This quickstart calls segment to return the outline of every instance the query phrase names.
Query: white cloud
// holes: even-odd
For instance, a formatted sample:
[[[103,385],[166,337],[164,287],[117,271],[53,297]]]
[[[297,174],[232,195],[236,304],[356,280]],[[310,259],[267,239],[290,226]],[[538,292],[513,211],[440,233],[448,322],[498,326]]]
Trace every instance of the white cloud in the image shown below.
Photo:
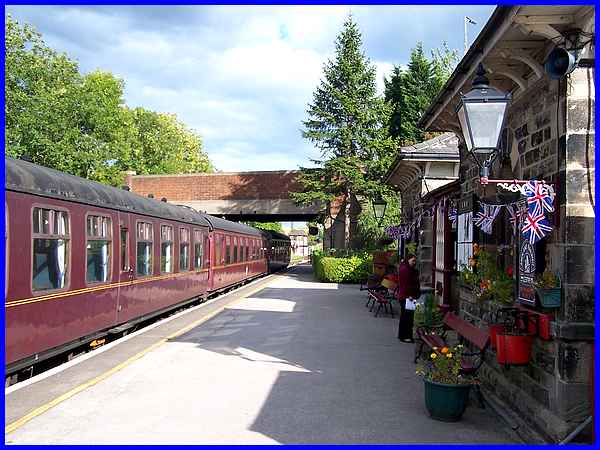
[[[383,93],[383,77],[391,72],[394,65],[407,63],[408,53],[418,40],[423,40],[426,48],[438,47],[445,38],[455,49],[462,46],[461,17],[467,11],[482,27],[492,7],[392,6],[177,6],[116,6],[106,7],[84,6],[7,6],[6,10],[22,21],[35,24],[49,45],[79,61],[84,72],[98,68],[110,71],[125,80],[125,99],[130,107],[142,106],[156,111],[174,113],[191,128],[201,133],[205,151],[220,170],[261,170],[294,169],[301,165],[310,165],[309,158],[319,158],[319,151],[301,137],[302,120],[306,119],[306,108],[322,76],[323,64],[334,54],[336,37],[350,10],[363,36],[363,50],[376,67],[378,93]]]

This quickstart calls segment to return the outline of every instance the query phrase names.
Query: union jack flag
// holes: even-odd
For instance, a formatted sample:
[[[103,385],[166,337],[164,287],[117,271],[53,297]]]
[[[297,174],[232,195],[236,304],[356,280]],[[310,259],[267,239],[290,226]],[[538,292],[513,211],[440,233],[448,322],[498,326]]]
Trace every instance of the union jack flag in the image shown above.
[[[449,218],[452,224],[452,226],[455,226],[457,221],[457,209],[453,206],[451,206],[449,210]]]
[[[515,233],[517,232],[518,223],[518,219],[522,214],[522,212],[518,208],[513,205],[508,204],[510,205],[506,205],[506,208],[509,215],[509,220],[512,226]]]
[[[483,210],[478,212],[475,218],[475,225],[479,227],[484,232],[488,234],[492,234],[492,230],[493,222],[499,212],[501,207],[497,205],[490,205],[479,202]]]
[[[525,238],[529,240],[532,245],[543,238],[552,231],[552,227],[547,221],[543,212],[539,214],[532,214],[529,211],[525,217],[525,221],[522,229],[522,233]]]
[[[555,195],[553,189],[549,186],[536,180],[531,180],[523,186],[523,192],[527,197],[527,201],[530,213],[536,216],[546,211],[550,212],[554,211],[553,203]]]

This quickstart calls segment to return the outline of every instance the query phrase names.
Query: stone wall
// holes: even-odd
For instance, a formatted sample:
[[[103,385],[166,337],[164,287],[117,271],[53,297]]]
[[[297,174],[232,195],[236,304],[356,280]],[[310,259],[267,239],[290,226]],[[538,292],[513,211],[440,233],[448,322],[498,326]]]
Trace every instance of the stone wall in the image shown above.
[[[559,441],[590,414],[589,370],[592,357],[594,302],[594,142],[595,133],[593,68],[579,68],[560,82],[543,78],[512,103],[507,116],[507,157],[502,168],[500,161],[492,170],[492,179],[501,174],[521,179],[541,179],[555,183],[557,192],[557,211],[549,217],[555,230],[545,239],[547,267],[560,274],[563,285],[561,308],[554,311],[553,340],[536,339],[531,363],[523,367],[502,367],[497,364],[495,352],[490,351],[481,372],[483,382],[492,389],[526,421],[552,441]],[[468,289],[461,288],[460,293],[460,310],[462,316],[481,327],[488,326],[493,304],[479,304]],[[462,148],[461,153],[461,196],[490,196],[490,187],[484,188],[478,184],[478,168]],[[489,244],[488,249],[494,251],[497,246]]]

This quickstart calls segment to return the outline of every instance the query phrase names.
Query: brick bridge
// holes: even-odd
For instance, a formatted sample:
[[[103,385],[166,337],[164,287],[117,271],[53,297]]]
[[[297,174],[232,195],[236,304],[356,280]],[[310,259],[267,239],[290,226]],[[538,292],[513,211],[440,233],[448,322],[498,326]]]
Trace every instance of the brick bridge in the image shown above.
[[[151,194],[157,199],[165,198],[171,203],[186,205],[209,214],[222,216],[230,220],[277,221],[306,221],[315,219],[323,208],[316,204],[308,207],[297,206],[290,198],[289,193],[298,189],[299,185],[296,179],[299,171],[257,171],[250,172],[166,175],[136,175],[132,172],[127,172],[126,183],[132,191],[145,196]]]

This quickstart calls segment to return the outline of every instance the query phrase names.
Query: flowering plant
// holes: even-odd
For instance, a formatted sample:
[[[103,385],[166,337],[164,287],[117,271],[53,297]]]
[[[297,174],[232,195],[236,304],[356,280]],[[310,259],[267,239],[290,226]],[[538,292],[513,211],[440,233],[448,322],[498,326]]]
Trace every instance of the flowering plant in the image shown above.
[[[560,287],[560,280],[555,274],[548,270],[545,270],[542,274],[537,276],[534,283],[537,288],[544,289],[550,289]]]
[[[476,297],[480,300],[492,300],[502,304],[511,304],[513,301],[513,292],[514,288],[513,271],[511,266],[505,272],[499,268],[495,259],[490,253],[481,248],[477,244],[473,244],[474,256],[469,259],[469,265],[462,267],[460,274],[462,282],[466,285],[471,287]]]
[[[434,347],[426,359],[417,366],[416,374],[422,376],[429,381],[445,384],[471,384],[475,381],[473,377],[465,374],[461,373],[461,363],[464,346],[459,344],[454,346]]]

